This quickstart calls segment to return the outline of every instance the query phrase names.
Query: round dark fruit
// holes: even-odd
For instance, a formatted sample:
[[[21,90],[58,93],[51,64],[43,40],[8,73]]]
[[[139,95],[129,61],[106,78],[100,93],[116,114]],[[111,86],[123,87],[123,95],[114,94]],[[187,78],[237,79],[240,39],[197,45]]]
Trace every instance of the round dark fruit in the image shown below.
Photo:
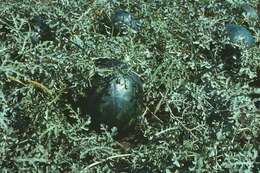
[[[220,55],[224,62],[224,68],[234,74],[236,74],[240,68],[241,64],[241,49],[236,45],[244,46],[248,48],[254,45],[255,43],[255,39],[249,31],[244,27],[239,25],[233,24],[226,24],[225,27],[226,33],[229,38],[230,42],[237,45],[226,44],[222,50],[220,54]]]
[[[96,76],[93,82],[93,85],[88,94],[87,101],[87,113],[92,117],[92,121],[97,125],[104,124],[110,127],[117,127],[119,131],[121,130],[125,130],[132,126],[136,121],[138,117],[142,112],[143,100],[143,92],[142,83],[139,77],[135,73],[131,72],[123,72],[124,69],[118,70],[113,67],[113,74],[106,77],[99,75]]]
[[[260,100],[258,101],[256,101],[254,102],[256,109],[260,110]]]
[[[141,27],[141,23],[140,20],[139,20],[130,13],[126,11],[122,10],[117,10],[112,17],[111,16],[113,26],[115,30],[115,31],[119,32],[124,31],[122,32],[127,31],[128,28],[130,28],[134,30],[135,31],[139,31]]]
[[[31,37],[33,43],[35,44],[40,42],[41,41],[54,41],[55,37],[55,34],[46,22],[39,16],[35,16],[31,19],[30,23],[35,34]]]
[[[257,19],[258,17],[257,10],[250,5],[248,4],[242,4],[241,7],[243,11],[244,16],[245,16],[252,19]]]
[[[255,40],[251,33],[244,27],[239,25],[233,24],[227,24],[226,23],[225,28],[227,32],[227,35],[232,43],[239,44],[243,43],[246,47],[250,47],[254,45],[255,41]]]

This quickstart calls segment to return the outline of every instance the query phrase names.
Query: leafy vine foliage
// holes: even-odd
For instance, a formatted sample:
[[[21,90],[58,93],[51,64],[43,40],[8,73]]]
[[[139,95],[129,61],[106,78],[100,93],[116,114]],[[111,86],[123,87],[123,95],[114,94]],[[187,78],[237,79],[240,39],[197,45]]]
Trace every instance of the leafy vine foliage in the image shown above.
[[[154,172],[259,172],[260,120],[259,113],[260,93],[259,4],[257,0],[248,1],[246,5],[240,2],[212,0],[188,1],[150,0],[130,1],[124,0],[120,1],[84,0],[73,1],[61,0],[44,0],[40,1],[30,0],[2,1],[0,5],[0,172],[125,172],[129,173]],[[95,75],[105,78],[115,73],[108,64],[100,65],[102,58],[123,62],[127,67],[122,69],[124,73],[131,71],[142,84],[142,95],[142,110],[132,117],[138,117],[128,130],[121,131],[115,127],[106,126],[117,123],[108,122],[109,118],[97,124],[94,118],[85,111],[88,102],[95,109],[95,104],[87,94],[105,80],[95,83]],[[234,26],[241,25],[244,30],[237,33],[249,38],[250,47],[239,43],[234,35],[230,36],[226,26]],[[119,127],[127,127],[122,122]]]

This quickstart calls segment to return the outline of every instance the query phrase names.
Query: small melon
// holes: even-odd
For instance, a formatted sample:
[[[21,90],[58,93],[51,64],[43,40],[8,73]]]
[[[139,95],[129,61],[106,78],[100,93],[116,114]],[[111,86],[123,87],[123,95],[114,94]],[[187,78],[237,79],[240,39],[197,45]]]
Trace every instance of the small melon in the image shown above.
[[[125,130],[133,125],[142,112],[143,100],[143,89],[141,80],[134,72],[128,71],[124,68],[117,69],[115,68],[120,66],[118,63],[108,63],[107,68],[112,70],[112,74],[108,76],[98,75],[94,78],[92,88],[89,90],[87,100],[87,112],[92,118],[95,124],[105,124],[111,127],[115,126],[120,130]],[[101,69],[106,67],[101,66]],[[111,65],[115,64],[115,66]]]

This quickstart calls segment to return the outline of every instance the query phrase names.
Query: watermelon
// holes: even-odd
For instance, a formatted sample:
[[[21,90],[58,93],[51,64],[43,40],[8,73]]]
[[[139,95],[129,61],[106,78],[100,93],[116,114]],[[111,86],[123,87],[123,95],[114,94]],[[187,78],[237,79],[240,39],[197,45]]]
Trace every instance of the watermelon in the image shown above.
[[[259,18],[258,17],[257,10],[254,8],[249,4],[242,4],[241,6],[243,13],[244,16],[248,18],[255,19]]]
[[[139,31],[141,27],[141,23],[139,19],[138,19],[130,13],[126,11],[122,10],[118,10],[112,15],[111,20],[112,18],[112,24],[116,32],[123,32],[127,31],[128,28],[130,28],[134,31]]]
[[[108,69],[112,70],[112,74],[105,76],[98,74],[94,77],[93,82],[93,87],[89,90],[87,100],[87,112],[92,118],[93,123],[97,125],[104,124],[110,127],[116,127],[120,130],[125,130],[134,125],[138,117],[142,113],[143,101],[143,93],[142,82],[140,78],[133,72],[129,71],[122,65],[120,69],[120,64],[114,63],[113,59],[111,63],[104,63],[109,64]],[[100,66],[102,70],[105,66]],[[115,64],[115,66],[112,65]]]
[[[237,44],[241,44],[241,43],[247,47],[250,47],[254,45],[255,43],[255,39],[249,31],[244,27],[239,25],[233,24],[227,24],[226,23],[225,28],[227,32],[227,35],[232,43]]]
[[[39,16],[33,16],[33,17],[30,22],[32,29],[34,33],[35,34],[31,37],[32,43],[36,44],[42,41],[54,41],[55,37],[55,34],[46,22]]]

